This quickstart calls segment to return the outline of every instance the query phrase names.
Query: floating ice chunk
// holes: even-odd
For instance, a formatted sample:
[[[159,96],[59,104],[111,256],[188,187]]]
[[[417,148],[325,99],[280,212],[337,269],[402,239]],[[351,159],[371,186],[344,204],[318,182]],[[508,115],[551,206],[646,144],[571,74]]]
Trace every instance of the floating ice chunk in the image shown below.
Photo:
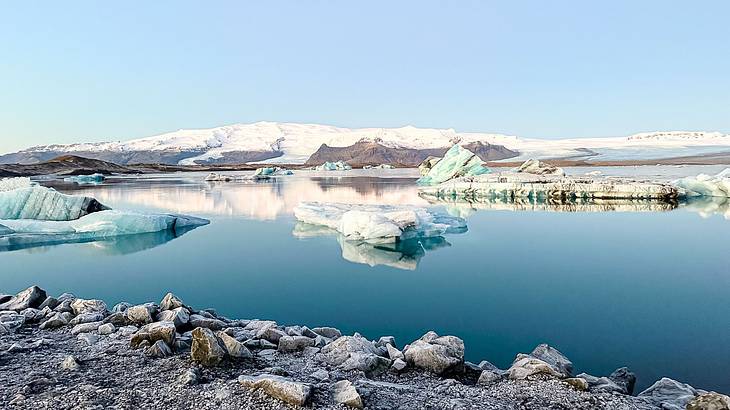
[[[687,177],[675,181],[675,185],[687,191],[688,196],[724,197],[726,198],[730,197],[730,168],[728,168],[713,176],[705,174],[700,174],[695,177]]]
[[[59,221],[65,221],[77,219],[85,215],[104,210],[108,208],[101,204],[94,198],[61,194],[53,189],[34,185],[26,178],[18,178],[2,181],[3,188],[0,189],[0,219],[25,219]],[[14,189],[5,189],[15,187]]]
[[[274,176],[293,175],[293,171],[278,167],[265,167],[261,168],[257,168],[255,171],[254,176]]]
[[[80,175],[72,176],[64,178],[64,181],[69,182],[73,182],[79,184],[98,184],[103,182],[107,178],[102,174],[97,173],[89,175]]]
[[[478,156],[467,149],[455,144],[446,153],[444,157],[433,165],[425,176],[421,177],[417,182],[422,185],[432,185],[441,183],[456,178],[464,176],[472,176],[485,174],[491,172],[487,167],[482,166],[482,160]]]
[[[534,174],[535,175],[546,175],[565,176],[565,173],[563,169],[555,166],[550,165],[541,161],[533,159],[529,159],[522,164],[515,172]]]
[[[195,227],[209,224],[207,220],[188,216],[161,214],[142,214],[136,213],[107,210],[87,215],[76,220],[66,221],[43,221],[23,219],[17,220],[0,220],[0,248],[5,248],[21,245],[28,246],[32,244],[74,242],[106,239],[120,236],[167,231],[175,233],[182,233]]]
[[[424,208],[408,206],[380,205],[362,205],[308,202],[302,202],[294,210],[294,214],[299,221],[310,224],[325,226],[341,233],[347,240],[364,241],[374,243],[384,243],[400,241],[416,238],[424,238],[438,236],[448,233],[464,232],[467,228],[464,220],[460,218],[432,213]]]
[[[396,168],[392,165],[388,164],[382,164],[374,166],[372,165],[367,165],[363,166],[363,169],[392,169]]]
[[[331,162],[328,161],[320,165],[313,168],[314,170],[321,171],[328,171],[347,170],[351,170],[352,168],[351,166],[343,161]]]

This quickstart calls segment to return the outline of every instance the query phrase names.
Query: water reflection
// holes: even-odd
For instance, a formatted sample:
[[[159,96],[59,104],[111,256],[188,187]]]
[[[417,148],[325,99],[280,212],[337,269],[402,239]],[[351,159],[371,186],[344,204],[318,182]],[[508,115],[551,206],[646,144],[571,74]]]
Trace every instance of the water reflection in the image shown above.
[[[428,238],[418,238],[386,244],[375,244],[359,241],[353,241],[347,240],[338,232],[325,227],[298,222],[292,233],[296,238],[309,238],[323,236],[332,236],[336,238],[342,250],[343,259],[355,263],[373,266],[383,265],[405,270],[416,270],[420,259],[429,251],[451,246],[449,242],[441,236]]]
[[[23,250],[42,251],[49,247],[64,244],[83,244],[96,253],[108,255],[128,255],[157,247],[175,239],[195,228],[196,227],[185,227],[171,230],[149,233],[127,235],[98,239],[82,238],[72,235],[17,234],[13,234],[5,236],[0,236],[0,252]]]

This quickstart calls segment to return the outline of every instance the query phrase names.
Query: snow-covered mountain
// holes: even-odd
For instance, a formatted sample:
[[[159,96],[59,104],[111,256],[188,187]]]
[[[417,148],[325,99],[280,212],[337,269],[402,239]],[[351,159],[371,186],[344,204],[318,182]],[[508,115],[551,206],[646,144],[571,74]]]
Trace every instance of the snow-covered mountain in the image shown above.
[[[410,126],[398,128],[368,128],[352,129],[324,125],[268,122],[259,122],[250,124],[237,124],[207,129],[182,130],[129,141],[38,146],[0,156],[0,163],[31,163],[47,160],[60,155],[70,154],[123,164],[138,163],[201,164],[258,162],[302,164],[324,144],[330,147],[348,147],[362,141],[374,141],[386,147],[416,150],[430,150],[448,147],[455,143],[466,144],[482,143],[501,146],[520,154],[515,160],[527,158],[588,158],[595,160],[648,159],[707,154],[730,151],[730,135],[714,132],[687,132],[679,131],[636,134],[628,137],[594,138],[582,138],[553,140],[531,139],[491,133],[458,132],[453,129],[418,128]]]

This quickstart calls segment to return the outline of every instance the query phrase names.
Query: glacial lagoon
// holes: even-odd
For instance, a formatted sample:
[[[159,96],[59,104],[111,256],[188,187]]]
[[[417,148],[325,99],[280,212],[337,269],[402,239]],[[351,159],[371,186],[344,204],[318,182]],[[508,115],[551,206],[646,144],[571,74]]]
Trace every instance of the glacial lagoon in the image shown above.
[[[218,312],[230,317],[272,319],[284,324],[333,325],[349,333],[359,331],[371,339],[392,334],[401,346],[431,329],[465,339],[467,361],[488,360],[505,369],[518,352],[528,352],[542,341],[556,346],[575,363],[576,371],[605,376],[619,366],[628,366],[638,375],[637,392],[665,374],[690,384],[724,392],[730,391],[730,251],[730,208],[725,201],[702,201],[678,205],[635,203],[574,206],[517,203],[432,204],[418,196],[415,170],[355,170],[344,172],[297,172],[292,176],[257,182],[203,182],[204,174],[172,174],[111,178],[97,185],[80,185],[60,180],[40,181],[62,192],[89,195],[116,209],[179,213],[211,219],[211,224],[188,232],[145,234],[105,241],[36,247],[0,252],[2,290],[11,294],[35,283],[54,294],[69,290],[80,296],[103,297],[109,305],[124,300],[135,303],[157,300],[171,290],[194,307],[213,303]],[[468,232],[388,246],[347,242],[332,232],[298,223],[291,212],[300,201],[419,205],[467,219]],[[608,175],[639,175],[669,179],[703,172],[714,174],[723,167],[619,167],[599,170]],[[592,170],[575,168],[568,173],[582,173]]]

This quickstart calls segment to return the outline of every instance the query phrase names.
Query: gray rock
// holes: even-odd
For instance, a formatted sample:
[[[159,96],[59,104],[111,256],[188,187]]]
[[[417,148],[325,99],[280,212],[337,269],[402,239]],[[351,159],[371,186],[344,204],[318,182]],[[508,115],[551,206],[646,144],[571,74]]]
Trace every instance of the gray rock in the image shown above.
[[[395,360],[399,359],[404,360],[405,358],[404,354],[399,350],[389,343],[386,346],[388,356],[391,360]]]
[[[333,385],[333,398],[335,402],[352,408],[363,409],[363,401],[353,384],[348,380],[341,380]]]
[[[114,333],[116,330],[115,326],[111,323],[107,323],[100,326],[99,326],[97,330],[100,335],[108,335]]]
[[[216,365],[224,359],[226,353],[224,349],[219,345],[218,340],[212,330],[207,328],[199,327],[193,330],[192,335],[191,357],[194,361],[198,362],[207,367],[211,367]]]
[[[342,336],[342,333],[338,329],[331,327],[316,327],[312,329],[312,331],[319,335],[329,339],[336,339]]]
[[[321,348],[332,342],[333,341],[329,339],[319,335],[317,335],[314,340],[315,340],[315,346]]]
[[[453,336],[439,336],[434,332],[429,332],[421,338],[410,344],[404,353],[406,362],[416,367],[426,370],[435,374],[440,375],[450,370],[455,369],[464,364],[464,343],[460,338]]]
[[[510,379],[515,380],[524,380],[531,376],[539,374],[545,375],[557,378],[564,378],[566,375],[558,371],[550,364],[544,361],[525,354],[518,354],[511,367],[507,371]]]
[[[25,316],[16,312],[17,311],[8,310],[6,311],[0,311],[0,323],[10,331],[14,331],[19,328],[22,327],[25,322]]]
[[[248,359],[253,358],[253,355],[249,349],[245,345],[226,333],[221,331],[216,332],[216,336],[220,339],[224,348],[229,356],[239,358],[244,358]]]
[[[173,322],[154,322],[141,327],[131,339],[130,344],[133,348],[139,347],[144,339],[152,344],[160,339],[169,345],[173,345],[175,340],[176,330]]]
[[[67,355],[64,359],[61,364],[61,368],[64,370],[73,371],[75,371],[79,369],[80,365],[75,357],[71,355]]]
[[[495,365],[488,361],[484,360],[478,364],[478,367],[483,370],[493,370],[491,371],[500,370]]]
[[[302,354],[306,356],[314,356],[320,352],[321,350],[320,348],[316,347],[306,347],[302,350]]]
[[[71,301],[71,302],[77,298],[74,294],[66,292],[62,294],[56,299],[60,302]]]
[[[82,299],[75,299],[69,304],[75,316],[86,313],[99,313],[106,314],[108,310],[107,311],[107,306],[104,301],[92,299],[88,300]],[[63,306],[63,301],[62,303],[58,306]]]
[[[379,339],[376,343],[377,348],[378,347],[385,347],[389,344],[394,347],[396,347],[395,338],[392,336],[383,336],[379,338]]]
[[[689,403],[693,400],[698,393],[692,386],[667,378],[662,378],[656,382],[651,386],[642,392],[637,396],[646,400],[655,406],[664,410],[684,410]]]
[[[79,324],[73,327],[70,333],[76,335],[83,333],[87,333],[95,331],[104,323],[99,321],[95,322],[85,323]]]
[[[320,357],[327,363],[331,365],[336,366],[343,370],[359,370],[369,374],[378,374],[387,370],[390,366],[390,360],[378,355],[378,349],[371,342],[356,334],[352,336],[343,336],[322,348]]]
[[[0,311],[5,310],[20,311],[29,308],[38,308],[45,300],[47,296],[45,291],[37,286],[32,286],[20,292],[8,300],[0,305]]]
[[[114,312],[102,320],[106,323],[114,325],[116,327],[122,327],[131,323],[128,321],[126,313],[122,312]]]
[[[124,313],[128,308],[132,306],[133,305],[127,302],[120,302],[113,307],[112,311],[115,313]]]
[[[288,326],[284,328],[284,332],[289,336],[302,336],[302,330],[301,326]]]
[[[563,381],[572,387],[576,390],[581,391],[588,391],[589,387],[590,387],[587,380],[581,377],[576,377],[572,378],[568,378],[563,380]]]
[[[99,322],[104,321],[104,314],[97,312],[93,312],[91,313],[82,313],[73,318],[69,323],[69,324],[73,326],[86,323]]]
[[[178,307],[171,310],[164,310],[160,312],[157,316],[157,321],[170,321],[174,323],[177,328],[181,328],[189,323],[190,317],[189,313],[187,309],[183,307]]]
[[[143,325],[148,324],[154,322],[154,317],[156,313],[156,310],[153,305],[147,304],[146,304],[129,307],[126,311],[127,320],[131,323],[139,325]]]
[[[238,380],[241,385],[250,389],[259,389],[263,391],[267,394],[286,403],[297,406],[304,406],[311,395],[311,386],[307,384],[293,381],[284,377],[264,374],[256,377],[246,376],[240,376]]]
[[[397,372],[399,372],[403,370],[407,367],[407,363],[404,360],[400,359],[395,359],[392,365],[392,369],[396,371]]]
[[[328,372],[327,371],[323,369],[319,369],[311,374],[310,377],[319,381],[325,381],[329,380],[330,376]]]
[[[92,333],[81,333],[77,335],[77,339],[85,344],[90,346],[96,344],[99,340],[99,336]]]
[[[65,312],[72,313],[73,315],[74,312],[71,306],[74,300],[72,298],[71,300],[67,300],[61,301],[59,303],[53,310],[57,312]]]
[[[688,410],[730,410],[730,397],[714,392],[710,392],[699,395],[689,402],[686,408]]]
[[[636,381],[636,375],[632,372],[626,367],[622,367],[617,369],[608,376],[612,381],[623,389],[624,394],[631,395],[633,394]]]
[[[63,326],[68,325],[72,317],[71,313],[67,312],[55,312],[52,316],[45,321],[41,323],[40,328],[43,329],[55,329]]]
[[[200,327],[205,328],[216,331],[221,330],[226,327],[226,323],[218,319],[212,318],[207,317],[199,314],[192,314],[189,318],[189,324],[193,327]]]
[[[500,381],[505,378],[505,373],[500,371],[488,370],[483,370],[480,375],[478,379],[477,384],[482,385],[489,385]]]
[[[256,338],[262,339],[278,345],[280,338],[287,336],[285,332],[277,328],[273,327],[262,329],[256,333]]]
[[[39,321],[45,317],[45,312],[38,309],[32,308],[28,308],[21,311],[20,313],[25,319],[25,323],[35,323]]]
[[[4,304],[5,303],[13,298],[13,295],[4,294],[0,294],[0,304]]]
[[[285,353],[290,353],[304,350],[307,347],[314,347],[315,343],[315,340],[304,336],[284,336],[279,339],[278,346],[278,351]]]
[[[167,293],[163,298],[160,304],[160,309],[164,311],[165,310],[171,310],[179,308],[184,306],[183,301],[172,293]]]
[[[180,376],[179,380],[181,384],[191,386],[189,385],[194,385],[199,384],[200,380],[200,372],[197,368],[193,367],[188,369]]]
[[[172,351],[168,345],[162,340],[158,340],[149,347],[145,349],[145,354],[150,357],[161,358],[167,357],[172,355]]]
[[[192,332],[185,332],[185,333],[177,335],[174,342],[172,347],[173,347],[175,351],[182,351],[190,349],[192,344]]]
[[[128,326],[123,326],[118,328],[118,334],[125,337],[130,336],[136,333],[139,329],[135,326],[131,325],[126,325]]]
[[[573,369],[573,363],[558,350],[546,344],[539,344],[529,355],[551,365],[554,369],[568,377],[572,375]]]
[[[307,327],[305,326],[303,326],[301,330],[301,335],[311,338],[315,338],[319,335]]]
[[[56,308],[59,304],[60,302],[55,298],[51,296],[48,296],[38,307],[39,309],[43,309],[46,307],[50,308],[52,310]]]
[[[590,375],[585,373],[577,374],[577,378],[580,378],[586,381],[589,391],[599,393],[612,393],[627,394],[626,390],[624,387],[617,385],[614,381],[607,377],[598,377]]]

